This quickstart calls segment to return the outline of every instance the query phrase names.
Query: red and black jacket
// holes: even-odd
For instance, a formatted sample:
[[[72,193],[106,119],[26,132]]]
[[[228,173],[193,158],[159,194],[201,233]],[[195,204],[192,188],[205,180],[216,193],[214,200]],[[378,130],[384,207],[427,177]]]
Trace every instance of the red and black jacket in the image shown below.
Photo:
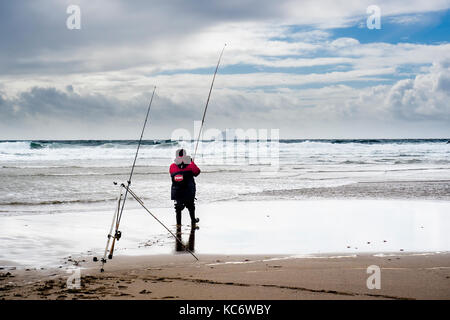
[[[186,202],[194,201],[195,196],[196,192],[196,187],[194,178],[200,174],[200,170],[192,160],[189,165],[183,165],[185,164],[178,165],[174,163],[170,166],[169,172],[171,176],[172,181],[171,194],[171,199],[174,200]]]

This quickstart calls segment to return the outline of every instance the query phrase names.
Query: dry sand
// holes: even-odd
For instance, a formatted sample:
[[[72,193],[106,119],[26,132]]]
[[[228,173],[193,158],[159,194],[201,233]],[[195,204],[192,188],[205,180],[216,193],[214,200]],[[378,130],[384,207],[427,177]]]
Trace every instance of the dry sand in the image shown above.
[[[66,282],[69,275],[64,268],[49,270],[21,270],[10,268],[0,269],[0,299],[189,299],[389,299],[450,299],[450,253],[430,254],[408,254],[377,256],[366,254],[337,258],[329,256],[322,256],[314,258],[288,258],[280,256],[236,256],[200,255],[200,261],[195,261],[189,254],[143,256],[137,257],[118,256],[106,264],[104,273],[99,272],[99,264],[91,262],[76,262],[81,268],[81,289],[68,289]],[[366,271],[369,265],[378,265],[381,269],[381,289],[368,289],[365,282],[369,276]]]

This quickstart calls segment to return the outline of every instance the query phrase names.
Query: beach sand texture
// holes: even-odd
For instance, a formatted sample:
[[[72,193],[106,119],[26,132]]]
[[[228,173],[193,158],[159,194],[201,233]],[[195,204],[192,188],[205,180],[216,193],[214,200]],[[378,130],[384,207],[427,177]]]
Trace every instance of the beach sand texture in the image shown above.
[[[448,229],[450,225],[447,202],[419,201],[379,201],[332,200],[328,201],[300,201],[228,202],[202,206],[198,213],[202,218],[199,230],[194,231],[184,226],[182,238],[185,244],[190,241],[199,257],[199,262],[185,251],[178,252],[174,239],[162,232],[161,227],[139,210],[129,212],[123,229],[125,241],[120,240],[115,257],[106,263],[104,273],[100,273],[100,264],[92,262],[92,257],[102,252],[98,245],[105,239],[104,232],[96,232],[91,219],[80,219],[78,215],[32,216],[44,242],[51,243],[51,230],[54,229],[55,244],[47,246],[48,256],[31,256],[29,268],[3,261],[0,297],[6,299],[450,299],[450,262]],[[366,282],[369,276],[367,269],[371,264],[381,268],[381,289],[368,289]],[[77,255],[68,255],[62,260],[56,258],[64,253],[65,244],[56,242],[62,231],[70,241],[77,243],[77,237],[81,239],[77,246],[69,247],[74,252],[85,252]],[[69,289],[67,283],[72,267],[80,268],[81,288]],[[174,217],[160,208],[157,213],[169,224]],[[18,257],[25,262],[26,246],[20,251],[16,245]],[[39,242],[38,233],[32,233],[30,237]],[[98,216],[90,216],[95,221],[102,221]],[[245,220],[237,219],[245,211]],[[111,214],[100,215],[106,220]],[[223,252],[219,256],[208,252]],[[57,254],[51,255],[53,249]]]
[[[246,299],[253,300],[278,299],[450,299],[450,254],[402,254],[386,256],[360,255],[356,257],[346,257],[286,258],[274,256],[223,256],[201,255],[199,262],[192,261],[190,255],[163,255],[132,257],[117,257],[108,264],[105,273],[99,273],[98,266],[91,263],[81,263],[81,287],[77,289],[67,289],[67,274],[60,269],[39,271],[35,270],[2,270],[0,297],[4,299]],[[381,289],[367,289],[366,282],[369,275],[366,271],[369,265],[378,265],[381,269]]]

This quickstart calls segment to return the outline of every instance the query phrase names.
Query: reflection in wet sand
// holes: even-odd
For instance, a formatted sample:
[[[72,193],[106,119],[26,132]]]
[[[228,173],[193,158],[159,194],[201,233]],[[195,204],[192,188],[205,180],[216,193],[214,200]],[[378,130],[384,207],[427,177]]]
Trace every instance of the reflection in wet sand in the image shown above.
[[[191,227],[188,241],[187,243],[183,242],[182,237],[182,232],[181,225],[177,225],[176,228],[176,234],[177,238],[181,241],[175,241],[175,251],[178,252],[185,252],[189,251],[194,252],[195,250],[195,233],[199,226],[193,225]]]

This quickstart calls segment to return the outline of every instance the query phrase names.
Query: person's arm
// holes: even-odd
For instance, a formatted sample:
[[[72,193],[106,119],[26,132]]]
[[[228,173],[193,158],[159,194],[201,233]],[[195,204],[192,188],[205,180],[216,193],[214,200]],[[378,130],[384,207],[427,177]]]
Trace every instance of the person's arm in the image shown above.
[[[191,169],[191,170],[193,173],[194,177],[195,177],[199,175],[201,171],[196,164],[192,161],[190,165]]]
[[[170,175],[171,175],[177,171],[177,169],[176,164],[172,163],[169,169],[169,171]]]

